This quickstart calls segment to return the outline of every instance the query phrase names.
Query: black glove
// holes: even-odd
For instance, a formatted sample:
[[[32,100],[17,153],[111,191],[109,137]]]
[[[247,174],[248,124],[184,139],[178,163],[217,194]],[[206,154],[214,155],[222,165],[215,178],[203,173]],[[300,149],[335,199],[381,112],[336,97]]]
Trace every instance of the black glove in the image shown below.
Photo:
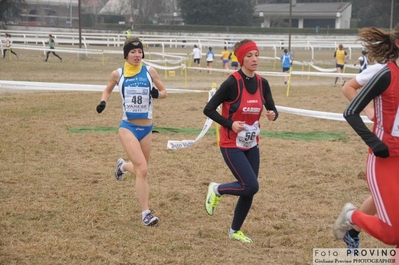
[[[97,112],[100,113],[104,110],[106,106],[106,102],[105,101],[101,101],[100,103],[96,108]]]
[[[159,90],[154,87],[152,87],[151,92],[151,94],[152,98],[156,98],[155,99],[160,97],[161,95],[159,91]]]
[[[383,158],[385,158],[389,157],[389,150],[387,145],[380,140],[379,141],[375,141],[370,147],[372,150],[375,156]]]

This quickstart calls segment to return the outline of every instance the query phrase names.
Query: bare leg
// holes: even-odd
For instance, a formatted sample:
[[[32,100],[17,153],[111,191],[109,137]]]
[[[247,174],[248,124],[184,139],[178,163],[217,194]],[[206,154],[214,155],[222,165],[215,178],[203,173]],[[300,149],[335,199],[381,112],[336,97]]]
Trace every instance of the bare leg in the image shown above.
[[[133,134],[128,130],[120,127],[119,132],[119,136],[123,146],[131,162],[124,164],[123,169],[124,171],[128,171],[136,176],[136,194],[140,203],[141,211],[149,210],[149,186],[147,181],[148,169],[148,162],[150,155],[151,148],[152,134],[149,134],[143,139],[139,142]]]

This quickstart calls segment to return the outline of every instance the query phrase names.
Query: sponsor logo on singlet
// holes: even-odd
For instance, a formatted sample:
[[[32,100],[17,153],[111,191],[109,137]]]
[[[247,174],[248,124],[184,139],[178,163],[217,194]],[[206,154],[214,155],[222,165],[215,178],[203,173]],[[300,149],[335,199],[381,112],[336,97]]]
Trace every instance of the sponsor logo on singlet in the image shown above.
[[[257,107],[244,107],[243,110],[243,114],[258,114],[261,110],[261,108]]]

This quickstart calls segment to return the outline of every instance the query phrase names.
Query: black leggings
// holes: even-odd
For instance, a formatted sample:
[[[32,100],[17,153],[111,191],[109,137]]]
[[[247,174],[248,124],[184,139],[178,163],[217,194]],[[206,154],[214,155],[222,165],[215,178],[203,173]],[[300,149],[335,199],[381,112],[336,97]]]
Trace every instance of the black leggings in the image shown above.
[[[237,196],[239,197],[235,210],[231,228],[234,230],[240,230],[252,205],[253,197],[259,190],[258,176],[260,160],[260,155],[258,145],[248,150],[243,150],[236,148],[220,148],[224,159],[227,165],[233,174],[237,181],[229,183],[221,184],[218,188],[218,192],[222,195],[227,194]]]
[[[50,53],[51,53],[55,56],[59,58],[61,61],[62,59],[62,58],[54,52],[48,51],[46,54],[46,59],[45,59],[47,62]]]
[[[10,48],[11,49],[4,49],[3,52],[3,58],[5,58],[6,54],[7,51],[10,50],[11,53],[18,57],[18,55]]]

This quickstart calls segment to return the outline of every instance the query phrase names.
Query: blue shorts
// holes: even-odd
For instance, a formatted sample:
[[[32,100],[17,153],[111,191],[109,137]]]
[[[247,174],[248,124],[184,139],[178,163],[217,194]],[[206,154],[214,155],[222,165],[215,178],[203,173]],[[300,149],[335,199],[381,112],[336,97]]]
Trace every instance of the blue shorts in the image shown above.
[[[152,132],[153,124],[146,126],[137,125],[124,120],[122,120],[119,126],[119,128],[123,128],[127,129],[132,132],[135,137],[140,141],[145,137]]]
[[[231,62],[231,67],[238,67],[238,62]]]
[[[290,70],[290,67],[286,68],[287,67],[284,67],[282,68],[283,72],[286,72]]]
[[[225,63],[229,63],[230,60],[228,59],[223,59],[222,61],[225,65]]]

